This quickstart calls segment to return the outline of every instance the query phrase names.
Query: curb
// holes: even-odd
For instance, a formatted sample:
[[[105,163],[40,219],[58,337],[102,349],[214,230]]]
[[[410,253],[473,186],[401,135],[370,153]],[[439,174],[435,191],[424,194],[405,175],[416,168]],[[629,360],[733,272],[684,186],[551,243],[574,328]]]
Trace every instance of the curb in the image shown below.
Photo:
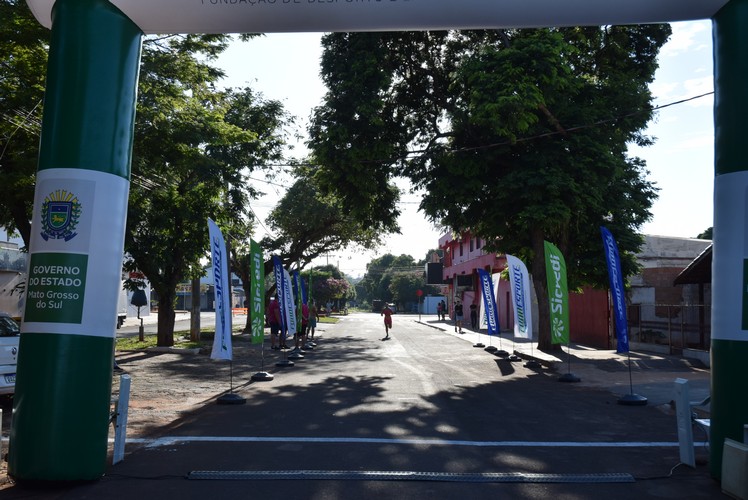
[[[143,350],[150,352],[172,353],[177,354],[197,354],[200,352],[200,348],[185,348],[167,347],[158,346],[154,347],[150,347]]]
[[[525,352],[514,349],[512,353],[527,361],[535,361],[541,364],[541,365],[550,369],[555,369],[561,361],[560,359],[556,359],[552,360],[532,355]],[[423,321],[415,320],[416,323],[438,330],[458,338],[465,338],[464,333],[463,335],[455,334],[448,329],[440,328],[442,327]],[[470,330],[471,333],[481,333]]]

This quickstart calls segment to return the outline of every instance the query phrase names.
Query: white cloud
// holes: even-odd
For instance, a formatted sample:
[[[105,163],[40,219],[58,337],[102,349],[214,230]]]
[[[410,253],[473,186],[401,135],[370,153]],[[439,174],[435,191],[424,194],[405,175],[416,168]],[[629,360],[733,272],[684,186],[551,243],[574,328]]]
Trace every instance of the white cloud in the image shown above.
[[[696,22],[672,23],[672,34],[670,39],[662,48],[660,53],[662,57],[672,57],[683,53],[706,48],[705,44],[695,41],[696,35],[706,30],[711,29],[708,21]]]
[[[656,80],[650,85],[650,90],[655,99],[660,102],[664,102],[677,99],[680,92],[680,82],[663,82]]]

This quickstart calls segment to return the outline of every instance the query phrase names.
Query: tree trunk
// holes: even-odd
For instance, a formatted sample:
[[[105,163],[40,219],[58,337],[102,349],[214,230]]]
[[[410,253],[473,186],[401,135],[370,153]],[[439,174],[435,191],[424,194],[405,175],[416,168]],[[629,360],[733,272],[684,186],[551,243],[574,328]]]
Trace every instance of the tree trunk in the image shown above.
[[[538,317],[539,321],[538,330],[538,349],[547,352],[557,349],[557,345],[551,344],[550,325],[550,315],[545,272],[543,272],[541,277],[536,277],[535,272],[536,265],[533,263],[533,279],[538,301]]]
[[[244,303],[239,306],[247,309],[246,323],[242,333],[251,333],[251,310],[250,306],[251,300],[251,286],[252,274],[251,255],[246,255],[241,258],[233,259],[231,262],[234,273],[240,278],[242,285],[242,289],[244,293]]]
[[[157,338],[157,345],[161,347],[172,347],[174,344],[175,307],[175,296],[173,290],[167,295],[163,295],[159,294],[159,298]]]
[[[28,249],[30,245],[31,229],[31,224],[22,204],[18,203],[12,203],[10,207],[10,211],[14,220],[16,227],[22,238],[25,246]]]
[[[191,307],[190,340],[194,342],[200,342],[200,331],[201,327],[200,320],[200,278],[196,278],[192,280],[191,289],[191,296],[192,300]]]
[[[245,300],[243,305],[247,310],[246,323],[243,332],[248,334],[251,333],[251,309],[250,304],[252,299],[251,292],[251,284],[250,279],[245,280],[247,281],[242,280],[242,286],[245,296]]]

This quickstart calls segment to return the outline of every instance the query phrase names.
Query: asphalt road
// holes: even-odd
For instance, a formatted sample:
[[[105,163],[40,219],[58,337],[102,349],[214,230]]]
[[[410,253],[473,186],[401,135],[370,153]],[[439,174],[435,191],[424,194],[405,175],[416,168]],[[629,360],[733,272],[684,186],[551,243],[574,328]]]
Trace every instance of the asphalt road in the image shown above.
[[[208,498],[292,498],[320,500],[402,498],[471,499],[522,498],[543,499],[720,498],[719,486],[701,469],[679,467],[675,417],[653,406],[627,407],[616,404],[616,396],[600,388],[558,383],[558,373],[546,368],[533,369],[498,358],[453,335],[417,322],[417,316],[395,316],[390,340],[385,340],[381,317],[374,314],[350,314],[335,325],[320,325],[318,346],[292,367],[275,367],[287,354],[269,351],[273,381],[242,383],[236,393],[247,399],[244,405],[221,405],[210,402],[183,417],[149,441],[130,446],[125,460],[98,482],[59,492],[54,498]]]

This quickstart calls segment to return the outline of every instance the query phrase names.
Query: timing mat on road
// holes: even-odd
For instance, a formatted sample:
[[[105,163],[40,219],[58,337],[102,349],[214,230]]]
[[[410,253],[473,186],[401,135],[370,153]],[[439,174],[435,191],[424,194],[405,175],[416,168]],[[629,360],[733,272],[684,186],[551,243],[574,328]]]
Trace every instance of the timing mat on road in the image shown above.
[[[433,481],[450,482],[491,483],[574,483],[578,484],[601,483],[631,483],[636,482],[634,477],[626,473],[576,474],[511,473],[458,473],[436,472],[396,471],[339,471],[298,470],[294,471],[192,471],[185,478],[192,480],[348,480],[371,481]]]
[[[405,438],[373,438],[339,437],[253,436],[166,436],[152,439],[144,438],[127,438],[128,443],[144,445],[149,448],[154,448],[179,444],[228,442],[226,443],[309,443],[334,444],[382,444],[432,446],[494,447],[530,447],[553,448],[641,448],[664,447],[679,447],[679,442],[657,441],[617,441],[613,442],[591,441],[481,441]],[[696,446],[705,446],[707,443],[695,443]]]

